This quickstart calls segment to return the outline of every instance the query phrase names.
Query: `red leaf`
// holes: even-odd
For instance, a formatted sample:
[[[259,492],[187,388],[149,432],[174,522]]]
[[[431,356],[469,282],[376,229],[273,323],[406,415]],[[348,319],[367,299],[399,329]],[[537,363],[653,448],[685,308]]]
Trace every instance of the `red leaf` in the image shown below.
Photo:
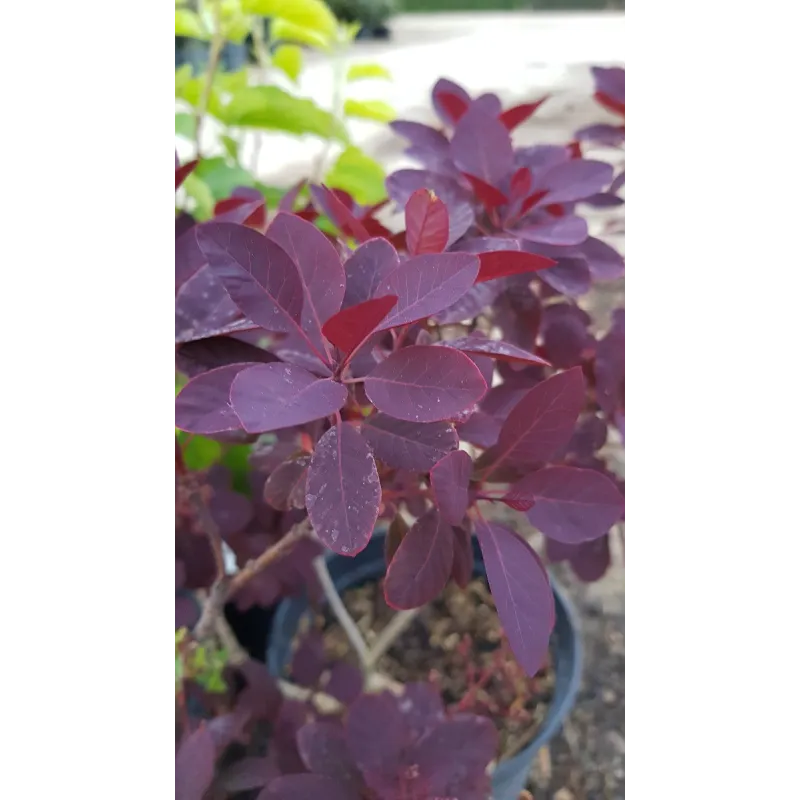
[[[205,725],[202,725],[184,739],[177,751],[175,765],[176,789],[176,800],[201,800],[210,786],[214,778],[216,754],[216,748],[213,736]]]
[[[175,185],[176,190],[180,187],[186,178],[195,168],[199,162],[195,159],[180,166],[176,166],[175,175],[176,187]]]
[[[350,424],[339,424],[327,431],[317,443],[308,473],[306,503],[308,514],[315,531],[324,544],[336,553],[352,556],[361,551],[369,542],[379,510],[381,497],[380,482],[374,458],[366,442]]]
[[[625,103],[617,100],[602,92],[596,92],[594,96],[598,103],[611,112],[616,113],[624,117],[625,111]]]
[[[232,222],[246,225],[262,232],[266,224],[266,205],[263,198],[254,200],[243,196],[232,196],[218,202],[214,209],[214,221]]]
[[[508,204],[509,200],[503,192],[490,185],[479,178],[463,172],[465,178],[468,180],[481,203],[490,211],[497,207]]]
[[[452,525],[457,525],[461,523],[469,503],[469,481],[472,469],[472,460],[468,454],[460,449],[448,454],[433,467],[430,472],[430,480],[435,502],[444,520]]]
[[[510,186],[510,193],[512,198],[516,199],[526,197],[531,190],[533,181],[531,171],[526,167],[520,167],[514,174],[511,179]]]
[[[568,144],[567,146],[571,159],[582,159],[582,153],[581,149],[580,142],[576,140]]]
[[[375,368],[364,380],[364,391],[378,409],[395,418],[412,422],[433,422],[450,419],[478,402],[486,391],[486,383],[476,365],[464,354],[449,348],[413,345],[395,352]]]
[[[511,507],[528,511],[527,515],[532,524],[548,537],[566,544],[577,544],[602,537],[620,518],[624,509],[624,500],[617,486],[606,476],[596,470],[559,466],[542,469],[524,477],[512,487],[504,499]]]
[[[503,461],[509,460],[513,465],[530,466],[544,463],[568,443],[578,417],[586,403],[585,382],[580,368],[574,368],[565,372],[557,374],[538,384],[525,394],[509,413],[501,429],[497,447],[494,455],[492,471]]]
[[[504,526],[479,520],[476,524],[476,531],[484,560],[488,582],[506,636],[517,659],[530,677],[534,676],[541,667],[547,653],[550,635],[555,622],[554,600],[547,573],[538,556],[522,538]]]
[[[454,545],[453,564],[451,576],[454,581],[460,588],[465,589],[469,582],[473,578],[474,564],[474,555],[472,546],[471,535],[464,529],[460,527],[454,527]]]
[[[445,204],[431,190],[419,189],[413,193],[406,204],[405,210],[406,232],[406,243],[409,254],[414,255],[443,252],[447,244],[449,233],[449,216]]]
[[[441,592],[450,576],[453,562],[453,530],[442,518],[436,508],[427,511],[411,528],[403,539],[387,571],[384,588],[386,602],[392,607],[398,609],[409,609],[418,607],[431,601]]]
[[[550,97],[547,95],[534,103],[521,104],[508,109],[501,114],[499,119],[510,132],[526,120]]]
[[[374,298],[341,310],[330,318],[323,326],[322,331],[326,338],[348,356],[360,346],[373,332],[378,325],[397,304],[398,298],[395,294],[382,297]]]
[[[371,237],[363,225],[331,190],[323,185],[319,186],[310,185],[310,192],[315,201],[321,206],[323,211],[342,232],[362,242],[366,241]]]
[[[521,207],[520,211],[520,215],[523,215],[544,198],[547,194],[547,190],[540,190],[533,193],[533,194],[526,198]]]
[[[464,114],[467,110],[468,106],[464,100],[454,94],[447,92],[437,92],[435,98],[444,110],[451,118],[454,123],[458,121]]]
[[[540,255],[521,251],[497,250],[478,254],[480,262],[480,269],[475,283],[479,283],[502,277],[541,270],[555,266],[557,262],[550,258]]]

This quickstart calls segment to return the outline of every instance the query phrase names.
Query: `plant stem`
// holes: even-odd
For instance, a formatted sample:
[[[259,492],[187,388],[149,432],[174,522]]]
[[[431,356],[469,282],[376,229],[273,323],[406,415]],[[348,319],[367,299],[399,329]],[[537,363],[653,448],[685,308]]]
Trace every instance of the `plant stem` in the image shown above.
[[[266,84],[269,65],[268,44],[264,36],[263,19],[259,18],[254,23],[252,29],[253,42],[256,59],[259,69],[258,79],[260,84]],[[254,142],[251,167],[251,172],[254,176],[258,174],[258,164],[264,136],[263,132],[256,132]]]
[[[344,49],[339,41],[334,44],[333,63],[333,91],[330,129],[322,151],[319,156],[314,172],[315,176],[315,183],[321,183],[324,177],[324,172],[333,139],[334,130],[343,113],[344,102],[343,95],[344,73]]]
[[[365,642],[358,628],[346,608],[333,582],[325,560],[323,556],[317,556],[311,563],[319,580],[325,596],[334,614],[354,649],[364,672],[368,671],[369,653]]]
[[[210,49],[209,60],[202,92],[195,113],[195,149],[197,158],[201,158],[201,135],[202,125],[207,111],[213,85],[213,81],[225,42],[222,32],[220,0],[213,0],[213,19],[214,29]]]
[[[216,570],[216,581],[221,581],[226,574],[221,536],[218,527],[211,514],[202,496],[200,486],[196,486],[190,493],[189,498],[190,503],[197,517],[197,521],[208,539],[213,554]]]
[[[394,616],[378,637],[369,652],[367,658],[366,666],[368,670],[372,670],[382,656],[392,645],[395,641],[408,627],[418,615],[423,607],[406,610],[398,612]]]

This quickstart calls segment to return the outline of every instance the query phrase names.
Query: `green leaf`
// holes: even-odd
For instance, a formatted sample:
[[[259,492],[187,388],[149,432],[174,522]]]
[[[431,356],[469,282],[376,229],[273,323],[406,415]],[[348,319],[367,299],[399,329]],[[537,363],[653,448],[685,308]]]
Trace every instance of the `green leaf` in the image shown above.
[[[248,74],[246,68],[235,72],[228,73],[222,72],[218,72],[214,78],[214,86],[227,93],[234,93],[242,89],[247,86],[248,78]]]
[[[270,34],[273,41],[288,42],[295,42],[308,45],[308,46],[323,50],[330,50],[331,41],[327,37],[314,30],[297,25],[285,19],[275,19],[271,21]]]
[[[299,135],[312,134],[325,138],[332,137],[347,143],[347,133],[343,125],[329,112],[321,108],[309,99],[296,97],[274,86],[257,86],[246,88],[236,93],[224,110],[224,122],[231,125],[270,130],[276,130]]]
[[[286,74],[292,81],[296,83],[302,67],[302,50],[298,45],[290,44],[286,44],[277,48],[273,56],[272,61],[273,65]]]
[[[245,169],[238,165],[229,165],[225,158],[220,156],[201,160],[195,169],[193,174],[203,181],[208,187],[215,202],[229,197],[234,189],[239,186],[253,186],[254,178]]]
[[[181,9],[176,8],[175,13],[175,35],[190,38],[202,40],[206,40],[210,39],[210,32],[207,31],[200,17],[193,11],[181,8]]]
[[[251,445],[233,445],[228,447],[222,458],[221,463],[229,469],[232,475],[232,485],[235,490],[244,494],[248,494],[250,490],[249,476],[249,456],[251,449]]]
[[[205,76],[191,77],[184,80],[178,81],[176,71],[176,85],[175,96],[185,101],[191,106],[196,108],[199,105],[205,83]],[[221,115],[224,108],[220,98],[220,90],[213,84],[209,96],[207,112],[218,119],[222,119]]]
[[[319,33],[330,39],[336,34],[337,26],[336,18],[328,6],[321,0],[242,0],[242,8],[244,12],[283,19],[296,25]],[[272,38],[277,39],[273,31]]]
[[[205,220],[210,218],[213,213],[214,203],[214,197],[209,187],[197,174],[197,169],[187,177],[182,185],[182,188],[187,196],[195,202],[194,215],[198,220]]]
[[[354,64],[349,67],[346,74],[346,80],[350,82],[364,79],[375,78],[380,78],[388,80],[392,79],[390,71],[381,65],[374,63],[364,63],[360,64]]]
[[[176,134],[190,140],[194,139],[195,129],[195,120],[193,115],[183,112],[175,113],[175,130]]]
[[[384,123],[392,121],[396,117],[396,113],[392,107],[383,101],[377,100],[362,101],[351,99],[346,99],[344,106],[344,111],[345,115],[350,117],[368,119]]]
[[[184,463],[189,469],[197,471],[208,469],[219,460],[222,453],[222,446],[217,442],[202,436],[197,435],[190,440],[183,450]]]
[[[239,150],[239,143],[229,135],[224,134],[220,136],[220,140],[226,152],[231,159],[238,162],[239,158],[238,154]]]
[[[359,149],[351,146],[344,150],[326,177],[325,182],[329,187],[343,189],[353,196],[357,203],[364,205],[378,203],[386,197],[385,182],[385,173],[380,164],[366,155]]]
[[[192,77],[192,70],[191,65],[186,64],[175,71],[175,78],[176,96],[180,97],[185,85]]]

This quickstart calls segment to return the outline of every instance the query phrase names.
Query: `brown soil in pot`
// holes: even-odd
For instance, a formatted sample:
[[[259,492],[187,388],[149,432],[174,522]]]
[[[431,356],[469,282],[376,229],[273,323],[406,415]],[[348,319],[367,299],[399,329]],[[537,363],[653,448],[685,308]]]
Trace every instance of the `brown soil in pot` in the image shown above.
[[[511,757],[531,742],[547,713],[555,684],[555,674],[549,661],[534,679],[528,678],[517,664],[502,634],[494,604],[484,579],[476,578],[463,591],[452,584],[433,602],[424,608],[378,663],[378,671],[401,683],[432,680],[438,687],[449,709],[481,714],[492,719],[500,734],[500,757]],[[372,583],[345,591],[342,600],[370,646],[396,613],[386,605],[381,584]],[[321,614],[314,621],[314,627],[322,632],[327,656],[355,661],[348,640],[336,621]]]

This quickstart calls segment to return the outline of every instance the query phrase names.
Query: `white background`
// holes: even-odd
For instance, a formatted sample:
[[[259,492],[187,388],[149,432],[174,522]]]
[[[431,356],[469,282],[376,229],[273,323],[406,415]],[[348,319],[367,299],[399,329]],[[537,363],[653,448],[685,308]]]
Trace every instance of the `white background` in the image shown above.
[[[627,781],[630,800],[726,800],[797,797],[798,699],[798,415],[799,202],[797,13],[795,4],[631,0],[625,27],[629,108],[627,139],[627,605]],[[165,0],[90,3],[7,3],[2,6],[0,146],[2,150],[2,304],[3,512],[0,518],[2,588],[2,793],[5,797],[166,800],[173,792],[173,183],[173,40],[171,4]]]

